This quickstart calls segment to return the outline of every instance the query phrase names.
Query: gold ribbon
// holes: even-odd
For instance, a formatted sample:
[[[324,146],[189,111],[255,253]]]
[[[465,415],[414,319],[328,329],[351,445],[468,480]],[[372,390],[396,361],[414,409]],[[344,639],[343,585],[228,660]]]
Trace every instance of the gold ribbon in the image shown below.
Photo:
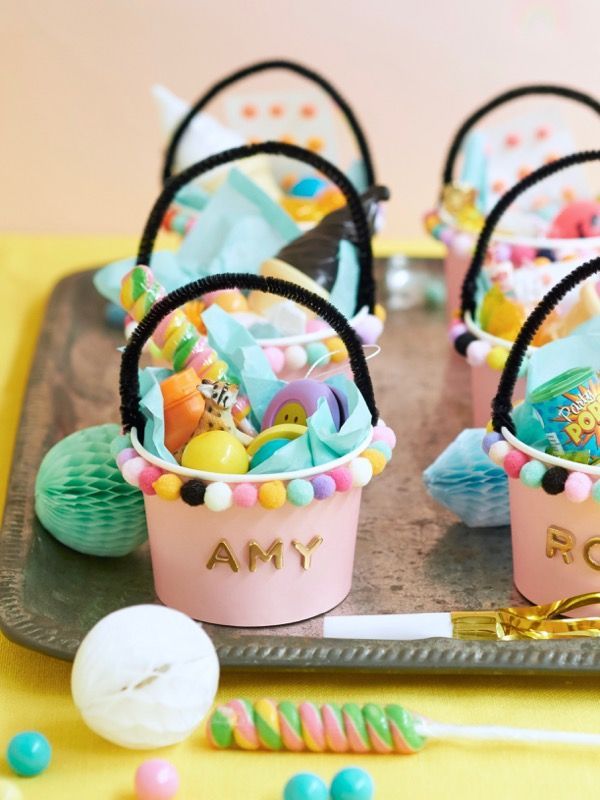
[[[591,592],[543,605],[525,607],[503,608],[489,611],[461,612],[451,612],[453,637],[459,639],[511,641],[521,639],[536,639],[540,640],[582,637],[600,637],[600,617],[569,618],[565,619],[557,618],[571,610],[585,606],[600,603],[600,592]]]

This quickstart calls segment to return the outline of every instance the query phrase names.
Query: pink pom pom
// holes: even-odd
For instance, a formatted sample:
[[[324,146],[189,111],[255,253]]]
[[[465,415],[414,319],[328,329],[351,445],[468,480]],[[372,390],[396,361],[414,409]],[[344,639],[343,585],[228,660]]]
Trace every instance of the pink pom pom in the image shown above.
[[[453,250],[459,254],[464,255],[469,255],[472,253],[474,245],[474,238],[472,235],[465,233],[458,233],[453,240]]]
[[[441,230],[439,234],[439,240],[448,246],[451,245],[455,237],[455,232],[451,227],[446,227]]]
[[[138,456],[135,449],[131,448],[126,448],[119,452],[116,458],[117,466],[121,469],[125,462]]]
[[[256,504],[258,495],[257,489],[254,484],[246,483],[241,483],[234,486],[233,491],[233,502],[235,506],[246,508],[252,507]]]
[[[388,444],[393,449],[395,448],[397,440],[394,432],[389,426],[376,426],[373,431],[372,440],[375,441],[382,441]]]
[[[489,342],[479,340],[475,340],[468,345],[466,351],[466,358],[469,365],[476,367],[482,365],[485,361],[487,356],[491,349]]]
[[[367,345],[371,345],[375,344],[381,335],[383,330],[383,322],[374,315],[369,314],[362,317],[355,322],[353,326],[356,333],[363,344]]]
[[[329,324],[318,318],[308,319],[306,326],[306,331],[309,333],[329,329]]]
[[[153,484],[162,474],[162,470],[156,466],[150,465],[145,468],[141,473],[138,480],[139,489],[146,495],[155,495],[156,493]]]
[[[353,481],[352,474],[349,468],[345,467],[339,467],[330,471],[328,474],[335,482],[336,491],[343,492],[347,491],[352,487]]]
[[[566,481],[564,490],[566,496],[570,501],[578,503],[583,502],[590,496],[593,482],[587,474],[575,471],[570,473]]]
[[[518,478],[521,470],[525,463],[529,462],[529,457],[520,451],[515,449],[508,453],[505,457],[503,463],[503,467],[505,471],[510,478]]]
[[[465,324],[461,322],[454,322],[450,327],[448,332],[448,336],[451,342],[453,342],[462,334],[467,332],[467,328]]]
[[[285,357],[284,353],[280,348],[274,347],[266,347],[263,351],[274,373],[278,374],[283,370],[285,363]]]
[[[139,485],[139,479],[144,469],[150,465],[142,457],[136,456],[136,457],[126,461],[122,466],[121,470],[124,480],[131,485],[138,487]]]

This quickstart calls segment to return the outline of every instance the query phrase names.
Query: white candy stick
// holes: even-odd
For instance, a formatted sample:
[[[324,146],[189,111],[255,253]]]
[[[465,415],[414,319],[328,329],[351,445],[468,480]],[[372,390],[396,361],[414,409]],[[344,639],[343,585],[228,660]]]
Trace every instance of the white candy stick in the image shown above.
[[[436,613],[374,615],[348,616],[328,616],[324,617],[323,635],[326,638],[393,640],[416,640],[434,637],[453,638],[453,627],[450,612]]]

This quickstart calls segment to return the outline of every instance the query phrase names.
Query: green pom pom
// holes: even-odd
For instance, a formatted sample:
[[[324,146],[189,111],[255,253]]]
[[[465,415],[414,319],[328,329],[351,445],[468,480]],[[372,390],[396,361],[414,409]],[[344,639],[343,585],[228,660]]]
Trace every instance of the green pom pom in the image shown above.
[[[35,488],[35,507],[38,518],[47,530],[62,543],[80,552],[101,556],[122,556],[132,551],[148,538],[142,492],[124,481],[111,452],[111,444],[119,434],[119,426],[111,424],[87,428],[70,435],[53,446],[44,458],[37,474]]]
[[[595,501],[600,503],[600,480],[594,483],[591,491],[591,495],[594,500]]]
[[[110,444],[110,452],[114,459],[119,453],[123,450],[131,447],[131,438],[129,434],[120,434],[113,439]]]
[[[546,471],[546,468],[542,462],[536,460],[532,460],[523,465],[519,476],[522,483],[531,488],[539,488],[541,485],[542,479]]]
[[[392,456],[392,450],[390,446],[387,442],[381,441],[370,442],[369,449],[379,450],[384,456],[387,463],[389,462]]]
[[[287,499],[292,505],[299,506],[305,506],[310,504],[314,498],[314,492],[312,484],[309,481],[301,479],[294,479],[287,485]]]
[[[329,364],[330,360],[330,351],[324,343],[320,342],[314,342],[306,345],[306,351],[308,364],[312,366],[318,361],[319,366],[325,366]]]

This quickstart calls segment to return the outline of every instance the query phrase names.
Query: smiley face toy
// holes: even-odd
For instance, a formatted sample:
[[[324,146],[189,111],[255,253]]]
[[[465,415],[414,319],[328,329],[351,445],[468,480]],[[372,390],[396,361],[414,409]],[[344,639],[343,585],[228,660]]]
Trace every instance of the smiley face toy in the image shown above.
[[[328,404],[336,430],[340,429],[348,415],[348,403],[345,394],[325,383],[310,379],[304,379],[291,382],[277,393],[270,402],[262,421],[262,431],[276,425],[292,424],[305,426],[308,418],[316,412],[320,398],[324,398]]]

